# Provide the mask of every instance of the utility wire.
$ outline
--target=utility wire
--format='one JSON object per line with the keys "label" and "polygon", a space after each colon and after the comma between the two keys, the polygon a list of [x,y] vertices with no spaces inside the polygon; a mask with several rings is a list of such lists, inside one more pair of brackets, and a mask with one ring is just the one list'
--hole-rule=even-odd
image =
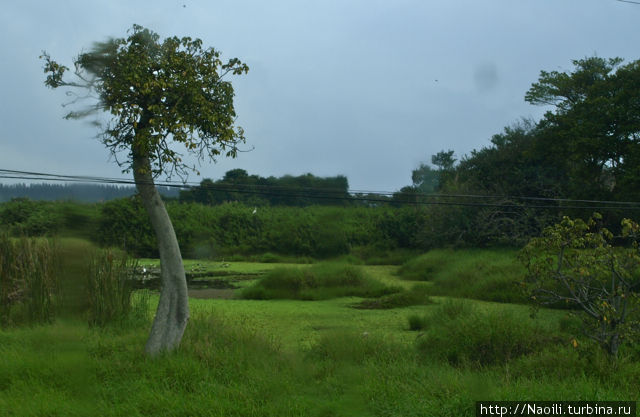
{"label": "utility wire", "polygon": [[[396,193],[369,191],[367,196],[359,195],[345,195],[345,190],[306,187],[306,188],[249,184],[210,184],[198,185],[191,183],[161,181],[154,184],[160,186],[184,189],[191,189],[200,188],[237,193],[289,198],[306,198],[345,201],[360,201],[372,203],[396,203],[411,205],[429,205],[452,206],[506,208],[515,209],[580,209],[603,210],[640,210],[640,202],[626,202],[599,200],[575,200],[563,198],[518,197],[482,195],[428,194],[414,193],[408,198],[397,198],[391,201],[388,197]],[[0,178],[49,181],[75,182],[134,185],[136,181],[125,179],[89,176],[79,176],[0,169]],[[513,200],[522,200],[567,203],[574,203],[569,205],[561,204],[556,205],[542,204],[533,205],[527,204],[514,204]],[[507,202],[470,202],[461,200],[474,198],[512,200]],[[587,205],[574,205],[577,203],[585,203],[600,204],[599,206]],[[247,189],[247,187],[264,188],[263,190]],[[444,199],[454,199],[454,201],[441,201]],[[428,202],[418,198],[429,198]]]}
{"label": "utility wire", "polygon": [[[335,188],[300,187],[281,185],[239,183],[211,184],[204,184],[193,182],[157,181],[154,185],[187,189],[200,188],[220,190],[239,191],[244,187],[261,188],[274,190],[307,191],[319,191],[325,194],[335,193],[343,196],[346,190]],[[412,192],[411,196],[430,198],[472,198],[485,199],[489,198],[500,199],[558,202],[581,203],[608,204],[640,206],[640,202],[623,201],[578,199],[524,196],[494,195],[429,193]],[[63,181],[64,178],[79,182],[91,182],[136,185],[135,180],[127,179],[88,176],[79,176],[0,169],[0,178],[26,179],[33,180],[45,180],[44,176],[51,180]],[[399,191],[382,191],[350,189],[346,192],[350,194],[367,194],[385,196],[392,196]],[[17,174],[21,176],[9,176],[1,173]],[[25,177],[21,175],[30,175],[30,177]]]}
{"label": "utility wire", "polygon": [[[321,192],[325,194],[336,194],[343,197],[345,190],[336,188],[300,187],[281,185],[238,183],[214,184],[204,184],[193,182],[158,181],[153,184],[160,186],[188,189],[199,188],[234,191],[240,192],[245,187],[268,189],[272,190]],[[584,203],[625,205],[638,206],[640,202],[559,198],[543,197],[497,195],[459,194],[425,193],[411,192],[412,196],[424,198],[469,198],[484,199],[491,198],[495,199],[522,200],[554,202]],[[59,178],[72,179],[76,182],[92,182],[135,185],[135,180],[125,179],[88,176],[75,176],[0,169],[0,178],[43,180],[45,178],[33,177],[17,177],[1,176],[2,172],[21,174],[27,174],[35,176],[45,176],[52,180],[63,181]],[[391,197],[399,192],[395,191],[379,191],[350,189],[346,192],[350,194],[366,194]]]}

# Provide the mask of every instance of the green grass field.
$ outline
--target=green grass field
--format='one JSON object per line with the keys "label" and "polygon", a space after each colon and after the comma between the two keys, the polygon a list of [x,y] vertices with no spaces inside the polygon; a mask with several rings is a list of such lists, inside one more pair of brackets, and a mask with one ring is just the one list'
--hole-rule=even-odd
{"label": "green grass field", "polygon": [[[342,297],[309,301],[290,299],[190,298],[192,317],[179,350],[155,360],[146,359],[143,350],[157,296],[151,295],[148,316],[102,328],[89,328],[83,318],[65,317],[50,325],[1,329],[0,334],[0,415],[20,416],[473,416],[475,400],[639,400],[640,366],[636,349],[626,348],[615,368],[575,332],[575,324],[566,311],[544,310],[533,320],[526,305],[464,299],[457,292],[449,295],[429,295],[429,303],[391,308],[353,308],[367,300],[360,297]],[[214,278],[223,277],[243,284],[233,291],[236,298],[246,287],[258,284],[268,272],[282,268],[283,264],[263,263],[185,261],[185,269],[210,272]],[[494,280],[500,265],[514,253],[495,252],[493,256],[452,252],[453,256],[438,256],[439,268],[455,280],[454,269],[464,270],[464,280],[471,280],[466,264],[474,266],[476,281]],[[425,285],[407,278],[397,266],[362,266],[361,272],[378,283],[406,290],[397,294],[409,294],[417,283],[434,291],[444,279],[436,270]],[[156,260],[141,260],[141,264],[152,267]],[[302,265],[283,265],[290,268],[314,268]]]}

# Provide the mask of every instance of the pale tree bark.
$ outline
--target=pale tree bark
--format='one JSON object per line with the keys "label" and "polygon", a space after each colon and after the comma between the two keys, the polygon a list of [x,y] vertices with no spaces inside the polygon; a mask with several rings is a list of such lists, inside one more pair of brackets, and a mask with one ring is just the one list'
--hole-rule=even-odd
{"label": "pale tree bark", "polygon": [[151,356],[155,356],[160,353],[173,350],[179,345],[188,321],[189,315],[187,283],[180,250],[173,226],[160,195],[155,186],[151,172],[151,167],[149,157],[133,151],[133,165],[134,179],[143,205],[150,219],[157,240],[161,266],[161,292],[158,306],[149,337],[146,344],[145,351]]}

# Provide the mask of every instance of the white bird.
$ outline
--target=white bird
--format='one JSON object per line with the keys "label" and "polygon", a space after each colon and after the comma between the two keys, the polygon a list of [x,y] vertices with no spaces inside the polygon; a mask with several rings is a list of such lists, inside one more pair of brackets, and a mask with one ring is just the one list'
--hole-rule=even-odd
{"label": "white bird", "polygon": [[255,206],[254,209],[252,213],[252,214],[256,214],[257,210],[257,209]]}

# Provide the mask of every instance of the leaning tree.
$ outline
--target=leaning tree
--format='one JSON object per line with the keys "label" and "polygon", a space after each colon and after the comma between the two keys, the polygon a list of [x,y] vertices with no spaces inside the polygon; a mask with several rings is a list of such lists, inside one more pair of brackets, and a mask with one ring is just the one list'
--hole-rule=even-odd
{"label": "leaning tree", "polygon": [[[145,351],[152,356],[178,347],[189,317],[187,286],[179,245],[169,216],[153,181],[161,174],[183,176],[196,167],[183,160],[184,155],[172,145],[181,145],[200,162],[204,160],[213,160],[220,155],[236,157],[239,144],[245,141],[243,129],[234,126],[236,115],[233,104],[234,91],[230,82],[224,79],[226,75],[247,73],[249,67],[236,58],[223,63],[217,50],[211,48],[203,49],[201,39],[171,37],[161,41],[155,32],[135,24],[126,38],[117,38],[94,44],[88,52],[80,54],[74,61],[74,72],[70,75],[69,68],[56,62],[45,51],[41,57],[45,61],[46,85],[51,88],[67,87],[67,94],[73,97],[69,104],[75,104],[76,110],[69,112],[64,118],[75,119],[95,115],[102,121],[99,137],[126,173],[132,171],[137,189],[156,235],[161,263],[161,277],[162,287],[159,303]],[[82,108],[78,107],[83,99],[92,100]]]}

